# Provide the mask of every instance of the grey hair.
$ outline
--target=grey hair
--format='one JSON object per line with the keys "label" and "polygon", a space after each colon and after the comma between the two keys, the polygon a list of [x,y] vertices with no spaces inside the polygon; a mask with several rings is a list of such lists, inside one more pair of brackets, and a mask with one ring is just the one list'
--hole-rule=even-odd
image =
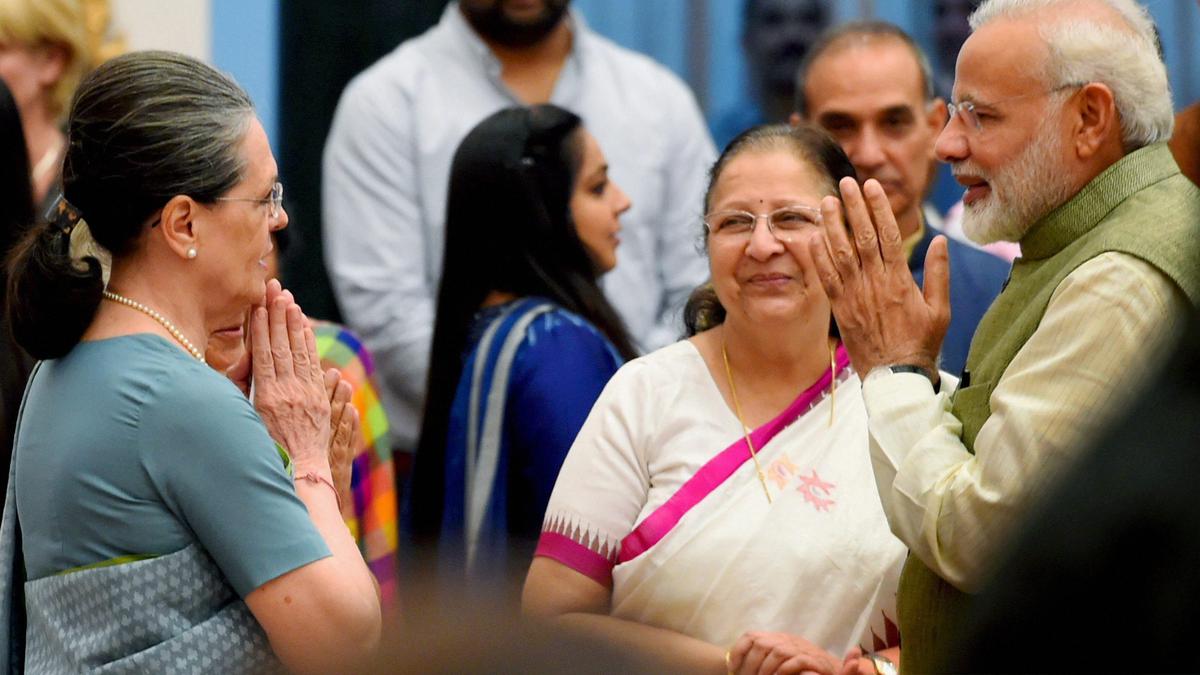
{"label": "grey hair", "polygon": [[[116,259],[133,251],[152,215],[176,195],[187,195],[203,203],[210,202],[240,182],[245,168],[239,149],[254,114],[249,96],[231,79],[193,58],[167,52],[133,52],[110,60],[85,77],[75,95],[68,123],[68,143],[63,168],[63,196],[85,219],[92,239]],[[56,221],[41,220],[28,230],[9,256],[8,306],[14,338],[36,359],[52,359],[64,355],[77,344],[96,314],[104,287],[102,265],[94,255],[73,259],[69,242],[73,232]]]}
{"label": "grey hair", "polygon": [[821,56],[855,38],[863,42],[871,40],[895,39],[908,48],[919,67],[922,82],[924,101],[929,102],[935,98],[934,82],[931,65],[927,56],[911,36],[899,27],[891,23],[875,20],[850,21],[825,31],[814,45],[808,51],[797,70],[795,91],[794,110],[803,117],[808,117],[808,103],[805,91],[805,85],[812,66]]}
{"label": "grey hair", "polygon": [[232,79],[191,57],[166,51],[131,52],[110,60],[89,74],[76,92],[68,122],[68,144],[63,171],[64,197],[83,214],[96,241],[116,256],[128,250],[149,217],[175,195],[187,195],[207,204],[240,182],[245,168],[239,149],[255,112],[250,98]]}
{"label": "grey hair", "polygon": [[[1039,31],[1050,53],[1043,76],[1050,87],[1092,82],[1104,83],[1112,90],[1120,121],[1122,143],[1127,151],[1168,140],[1173,132],[1174,114],[1166,68],[1161,57],[1157,32],[1153,21],[1146,8],[1133,0],[1086,0],[1107,6],[1123,21],[1126,30],[1082,16],[1068,16],[1042,24]],[[986,0],[969,19],[973,31],[999,18],[1016,19],[1048,8],[1077,3],[1081,0]]]}

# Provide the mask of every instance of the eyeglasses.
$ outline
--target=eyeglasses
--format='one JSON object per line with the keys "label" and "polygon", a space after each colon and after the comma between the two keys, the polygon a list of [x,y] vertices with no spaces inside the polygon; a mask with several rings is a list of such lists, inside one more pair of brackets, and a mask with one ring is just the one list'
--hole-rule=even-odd
{"label": "eyeglasses", "polygon": [[705,215],[703,221],[710,235],[721,241],[748,241],[759,220],[764,218],[772,235],[779,241],[790,242],[800,233],[810,228],[817,227],[821,224],[821,215],[819,209],[804,205],[789,205],[765,214],[756,214],[742,210],[725,210],[713,212]]}
{"label": "eyeglasses", "polygon": [[264,204],[269,204],[269,214],[272,219],[277,219],[281,206],[283,195],[283,185],[279,182],[275,182],[272,187],[269,195],[266,199],[248,198],[240,198],[218,197],[213,200],[218,201],[240,201]]}
{"label": "eyeglasses", "polygon": [[[976,103],[968,100],[957,103],[951,102],[947,104],[948,113],[947,126],[957,116],[961,118],[967,128],[976,131],[983,131],[983,124],[976,110]],[[1005,98],[989,103],[979,104],[986,107],[1039,95],[1056,93],[1064,90],[1082,87],[1088,83],[1069,83],[1043,91],[1036,91]]]}

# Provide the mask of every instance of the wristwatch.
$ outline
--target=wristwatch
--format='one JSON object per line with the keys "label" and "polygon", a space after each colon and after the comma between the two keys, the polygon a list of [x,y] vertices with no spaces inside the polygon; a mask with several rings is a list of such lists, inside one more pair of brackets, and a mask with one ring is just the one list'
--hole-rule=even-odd
{"label": "wristwatch", "polygon": [[886,657],[878,653],[867,654],[867,658],[870,659],[874,668],[876,675],[898,675],[898,669],[895,663]]}
{"label": "wristwatch", "polygon": [[932,371],[924,367],[911,364],[893,364],[886,367],[893,373],[915,373],[924,376],[930,381],[935,393],[940,392],[940,376],[936,370]]}

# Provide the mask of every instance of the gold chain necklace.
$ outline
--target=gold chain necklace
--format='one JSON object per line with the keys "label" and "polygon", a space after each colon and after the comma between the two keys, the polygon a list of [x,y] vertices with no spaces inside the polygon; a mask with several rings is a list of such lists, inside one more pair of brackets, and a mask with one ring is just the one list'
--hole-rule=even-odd
{"label": "gold chain necklace", "polygon": [[143,304],[113,292],[106,290],[101,293],[105,299],[122,304],[149,316],[161,325],[195,358],[203,363],[204,355],[174,324],[159,313]]}
{"label": "gold chain necklace", "polygon": [[[736,414],[743,431],[743,435],[757,474],[769,504],[772,500],[765,476],[752,441],[749,429],[744,420],[732,373],[724,335],[724,331],[722,327],[722,355],[728,383]],[[830,388],[830,427],[833,422],[834,405],[836,388],[836,342],[830,339],[830,371],[831,377]]]}

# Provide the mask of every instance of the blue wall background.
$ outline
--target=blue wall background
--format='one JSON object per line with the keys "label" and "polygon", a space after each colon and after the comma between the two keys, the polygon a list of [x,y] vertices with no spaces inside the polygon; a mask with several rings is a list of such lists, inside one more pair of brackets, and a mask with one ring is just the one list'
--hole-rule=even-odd
{"label": "blue wall background", "polygon": [[279,61],[279,0],[211,0],[212,59],[215,66],[233,75],[252,97],[261,120],[272,144],[273,151],[278,157]]}
{"label": "blue wall background", "polygon": [[[742,0],[574,0],[573,5],[594,29],[621,44],[654,57],[691,84],[711,123],[714,115],[739,103],[747,94],[747,74],[740,44]],[[270,138],[278,138],[278,78],[279,0],[212,0],[212,54],[215,65],[233,74],[252,95]],[[1147,4],[1159,26],[1177,108],[1200,99],[1200,5],[1194,0],[1150,0]],[[928,46],[933,4],[927,0],[835,0],[835,16],[839,21],[859,17],[865,12],[900,25]]]}

